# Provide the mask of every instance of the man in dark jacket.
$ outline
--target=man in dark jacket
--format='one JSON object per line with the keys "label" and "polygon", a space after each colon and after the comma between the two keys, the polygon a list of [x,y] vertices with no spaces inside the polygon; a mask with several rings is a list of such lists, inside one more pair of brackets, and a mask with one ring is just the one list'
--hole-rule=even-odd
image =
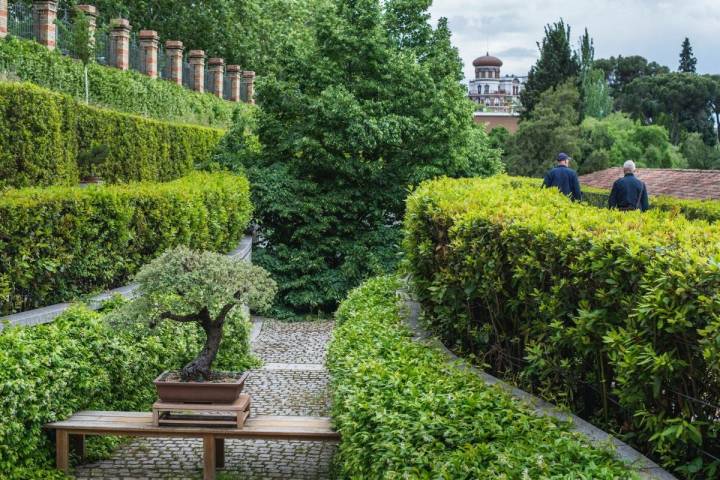
{"label": "man in dark jacket", "polygon": [[624,177],[616,181],[613,186],[609,200],[609,207],[618,209],[622,211],[640,210],[644,212],[649,209],[648,192],[645,184],[635,176],[636,166],[633,161],[629,160],[623,165]]}
{"label": "man in dark jacket", "polygon": [[553,187],[558,189],[565,195],[570,197],[574,201],[581,201],[582,195],[578,178],[577,173],[568,166],[571,159],[566,153],[560,153],[557,157],[557,166],[549,171],[545,176],[543,186],[547,188]]}

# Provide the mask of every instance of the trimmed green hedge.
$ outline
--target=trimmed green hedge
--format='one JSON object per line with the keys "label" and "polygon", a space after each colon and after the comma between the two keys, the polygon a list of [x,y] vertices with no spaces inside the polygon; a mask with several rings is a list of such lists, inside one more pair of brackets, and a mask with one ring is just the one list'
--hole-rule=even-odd
{"label": "trimmed green hedge", "polygon": [[[691,220],[704,220],[712,223],[720,221],[720,201],[716,200],[694,200],[682,199],[666,196],[652,196],[650,199],[650,207],[656,209],[675,214],[681,214]],[[594,206],[607,209],[610,192],[607,190],[589,187],[583,187],[583,195],[586,202]]]}
{"label": "trimmed green hedge", "polygon": [[[99,175],[109,182],[139,181],[143,180],[164,181],[180,177],[192,171],[196,164],[207,163],[224,134],[223,130],[206,127],[173,124],[87,106],[63,95],[26,83],[0,83],[0,188],[7,186],[17,187],[76,184],[81,176]],[[82,159],[99,147],[107,150],[105,157],[93,162]]]}
{"label": "trimmed green hedge", "polygon": [[[102,315],[78,306],[70,309],[53,323],[34,327],[8,327],[0,332],[0,475],[4,480],[66,478],[54,469],[54,450],[50,433],[41,429],[45,423],[63,419],[80,410],[148,411],[156,397],[152,380],[164,370],[180,368],[194,357],[203,345],[204,333],[195,325],[164,322],[154,330],[140,324],[119,326],[108,323]],[[242,371],[255,364],[249,353],[249,324],[237,308],[226,323],[225,336],[216,365],[218,369]],[[89,447],[94,457],[98,453],[97,448],[107,447],[107,443],[92,439]]]}
{"label": "trimmed green hedge", "polygon": [[609,211],[571,202],[561,194],[518,179],[499,177],[488,180],[439,180],[425,184],[409,197],[405,239],[406,261],[430,326],[453,348],[477,355],[495,373],[511,377],[525,388],[568,405],[583,416],[596,420],[681,474],[694,478],[717,478],[720,454],[720,425],[717,421],[720,373],[720,226],[690,220],[658,210],[645,213]]}
{"label": "trimmed green hedge", "polygon": [[0,196],[0,309],[0,313],[7,314],[70,300],[86,293],[120,285],[146,263],[167,248],[181,244],[197,249],[228,251],[237,245],[250,219],[252,207],[249,198],[249,184],[245,178],[225,173],[208,174],[196,172],[182,179],[163,184],[149,183],[83,188],[58,187],[15,190],[9,190]]}
{"label": "trimmed green hedge", "polygon": [[520,479],[529,478],[599,479],[636,478],[609,453],[589,446],[581,436],[568,431],[568,426],[552,418],[538,416],[497,387],[488,386],[475,375],[447,364],[442,353],[412,340],[410,332],[402,325],[400,305],[396,294],[399,284],[394,278],[378,278],[370,281],[350,293],[337,312],[338,324],[329,350],[328,365],[332,375],[333,419],[342,439],[335,459],[339,478],[406,479]]}
{"label": "trimmed green hedge", "polygon": [[[155,80],[136,71],[121,71],[117,69],[91,63],[89,70],[90,103],[125,112],[166,120],[225,128],[231,125],[236,115],[242,115],[255,107],[226,101],[208,93],[200,94],[167,81]],[[85,100],[83,64],[56,51],[51,51],[36,42],[9,37],[0,41],[0,72],[74,97]]]}

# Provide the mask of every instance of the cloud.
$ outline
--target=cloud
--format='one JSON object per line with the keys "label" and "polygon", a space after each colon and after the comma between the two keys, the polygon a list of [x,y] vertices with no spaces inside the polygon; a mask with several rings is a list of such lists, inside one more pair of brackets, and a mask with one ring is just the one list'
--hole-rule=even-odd
{"label": "cloud", "polygon": [[434,19],[445,16],[453,33],[453,41],[458,48],[465,64],[466,77],[472,76],[472,60],[488,51],[504,60],[503,73],[525,75],[538,56],[536,43],[542,39],[545,25],[562,18],[572,26],[572,36],[575,44],[586,26],[595,41],[597,58],[621,55],[640,55],[668,66],[672,69],[677,68],[680,45],[687,35],[691,40],[701,73],[720,73],[720,50],[715,47],[717,33],[720,29],[720,11],[715,0],[685,0],[680,8],[676,1],[663,0],[435,0],[431,10]]}

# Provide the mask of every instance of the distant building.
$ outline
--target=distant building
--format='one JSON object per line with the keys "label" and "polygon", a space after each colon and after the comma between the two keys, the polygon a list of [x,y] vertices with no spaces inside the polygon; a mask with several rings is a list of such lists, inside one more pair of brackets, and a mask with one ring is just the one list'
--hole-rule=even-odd
{"label": "distant building", "polygon": [[486,112],[501,113],[515,115],[519,113],[521,107],[520,94],[524,88],[527,78],[513,75],[506,75],[501,78],[501,69],[503,62],[498,58],[488,54],[475,59],[473,63],[475,70],[475,78],[469,82],[469,98],[480,105],[477,111]]}

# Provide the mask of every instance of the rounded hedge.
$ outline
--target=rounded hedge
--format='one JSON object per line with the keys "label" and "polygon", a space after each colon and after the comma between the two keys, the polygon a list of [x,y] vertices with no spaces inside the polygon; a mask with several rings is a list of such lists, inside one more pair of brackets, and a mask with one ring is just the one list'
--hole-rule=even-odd
{"label": "rounded hedge", "polygon": [[0,313],[7,314],[74,299],[81,295],[122,284],[143,265],[168,248],[178,245],[223,252],[236,247],[249,221],[252,209],[249,197],[249,183],[245,178],[226,173],[196,173],[169,183],[135,183],[123,185],[82,188],[78,187],[58,187],[9,190],[0,195],[0,274]]}
{"label": "rounded hedge", "polygon": [[658,210],[645,213],[612,211],[574,203],[554,190],[541,189],[527,180],[498,177],[488,180],[460,180],[442,179],[424,184],[409,197],[405,239],[406,263],[429,323],[453,349],[477,355],[493,372],[517,380],[524,388],[571,407],[580,414],[603,425],[675,471],[692,478],[713,478],[720,464],[712,458],[720,458],[720,424],[716,421],[720,392],[720,226]]}
{"label": "rounded hedge", "polygon": [[328,351],[328,367],[332,375],[333,423],[341,435],[341,443],[335,458],[338,478],[407,479],[541,479],[630,479],[636,476],[608,452],[590,446],[581,435],[569,432],[568,425],[553,418],[540,416],[499,388],[487,385],[473,373],[447,363],[444,354],[413,339],[408,329],[402,325],[402,308],[396,293],[400,284],[395,278],[376,278],[353,290],[337,311],[338,324]]}
{"label": "rounded hedge", "polygon": [[165,181],[177,178],[190,172],[199,164],[208,162],[224,134],[223,130],[205,127],[169,123],[93,107],[82,104],[65,95],[58,94],[31,84],[0,82],[0,188],[57,185],[76,185],[82,176],[96,175],[111,183],[134,181]]}

